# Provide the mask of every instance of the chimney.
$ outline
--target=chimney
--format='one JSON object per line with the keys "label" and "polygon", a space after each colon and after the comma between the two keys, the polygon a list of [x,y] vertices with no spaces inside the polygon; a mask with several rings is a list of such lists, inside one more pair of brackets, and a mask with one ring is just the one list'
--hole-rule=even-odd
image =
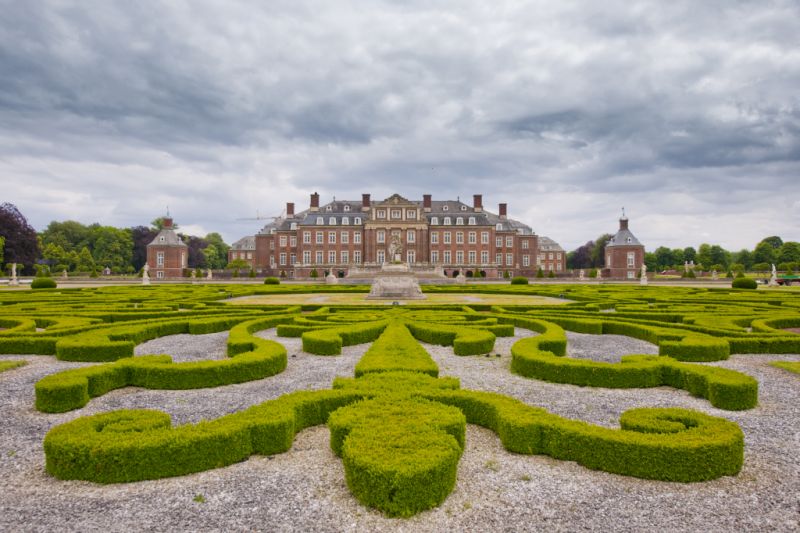
{"label": "chimney", "polygon": [[478,194],[474,194],[476,195],[473,195],[473,205],[475,212],[482,212],[482,195]]}
{"label": "chimney", "polygon": [[369,210],[371,205],[370,195],[369,193],[366,193],[362,194],[362,211],[367,211]]}
{"label": "chimney", "polygon": [[311,194],[310,199],[310,211],[315,212],[319,210],[319,193],[315,192]]}
{"label": "chimney", "polygon": [[499,216],[502,220],[507,218],[507,204],[505,203],[500,203],[499,206]]}
{"label": "chimney", "polygon": [[295,217],[294,216],[295,212],[294,210],[295,206],[293,202],[287,202],[286,207],[286,214],[287,218]]}
{"label": "chimney", "polygon": [[423,197],[423,211],[426,212],[431,212],[432,208],[432,195],[430,194],[424,194]]}
{"label": "chimney", "polygon": [[163,229],[172,229],[173,227],[173,219],[170,217],[165,217],[162,219],[163,225]]}

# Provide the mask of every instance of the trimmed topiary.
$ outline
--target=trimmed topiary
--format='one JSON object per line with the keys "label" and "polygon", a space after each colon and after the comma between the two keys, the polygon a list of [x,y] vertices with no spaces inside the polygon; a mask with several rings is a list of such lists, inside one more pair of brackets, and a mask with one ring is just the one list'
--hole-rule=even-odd
{"label": "trimmed topiary", "polygon": [[32,289],[47,289],[56,288],[57,284],[52,278],[46,277],[37,277],[32,281],[31,286]]}
{"label": "trimmed topiary", "polygon": [[528,285],[529,281],[526,277],[522,276],[517,276],[513,278],[512,277],[511,284],[514,285]]}
{"label": "trimmed topiary", "polygon": [[265,278],[264,283],[266,285],[278,285],[281,283],[280,282],[279,278],[275,277],[269,277]]}
{"label": "trimmed topiary", "polygon": [[732,282],[732,288],[743,289],[749,289],[753,290],[757,289],[757,284],[755,280],[751,278],[742,277],[740,278],[735,278]]}

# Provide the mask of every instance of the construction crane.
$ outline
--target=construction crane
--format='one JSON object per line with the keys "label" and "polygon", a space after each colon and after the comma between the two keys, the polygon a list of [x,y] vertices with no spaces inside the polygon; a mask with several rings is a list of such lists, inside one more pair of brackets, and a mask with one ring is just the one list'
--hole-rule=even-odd
{"label": "construction crane", "polygon": [[284,208],[279,215],[275,216],[261,216],[258,209],[256,213],[256,217],[236,218],[235,221],[249,221],[272,220],[277,220],[285,218],[286,212]]}

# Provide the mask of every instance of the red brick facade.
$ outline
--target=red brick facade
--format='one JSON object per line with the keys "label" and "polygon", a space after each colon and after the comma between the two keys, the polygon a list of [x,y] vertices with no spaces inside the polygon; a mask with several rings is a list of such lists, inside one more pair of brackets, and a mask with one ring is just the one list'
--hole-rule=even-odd
{"label": "red brick facade", "polygon": [[627,218],[624,214],[620,221],[620,228],[616,235],[605,246],[605,266],[602,272],[603,278],[624,279],[634,280],[639,276],[641,267],[644,262],[644,247],[629,230]]}
{"label": "red brick facade", "polygon": [[460,272],[498,278],[505,274],[534,276],[540,264],[559,273],[565,268],[565,255],[559,246],[548,239],[556,247],[541,255],[538,246],[539,238],[528,226],[508,218],[506,204],[500,204],[499,216],[483,210],[482,195],[474,195],[472,206],[456,201],[433,201],[431,195],[424,195],[422,202],[408,200],[396,194],[382,201],[372,201],[369,194],[362,195],[361,201],[336,201],[320,206],[318,193],[311,194],[309,210],[294,214],[294,203],[287,204],[286,217],[267,225],[254,237],[246,237],[233,245],[229,252],[229,260],[244,259],[257,270],[267,275],[306,278],[315,270],[320,277],[330,271],[342,277],[354,269],[378,269],[383,262],[401,261],[419,269],[440,269],[450,277]]}
{"label": "red brick facade", "polygon": [[173,229],[173,222],[171,218],[165,218],[163,228],[147,247],[147,263],[150,269],[149,274],[151,278],[157,280],[183,277],[183,270],[187,268],[188,248],[180,239]]}

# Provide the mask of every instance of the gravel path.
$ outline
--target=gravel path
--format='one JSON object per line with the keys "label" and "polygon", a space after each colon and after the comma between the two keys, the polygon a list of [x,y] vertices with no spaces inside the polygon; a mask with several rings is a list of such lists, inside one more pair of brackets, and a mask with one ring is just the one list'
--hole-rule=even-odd
{"label": "gravel path", "polygon": [[[737,355],[717,365],[744,371],[760,380],[760,405],[754,410],[736,413],[719,410],[683,391],[666,388],[626,390],[600,389],[551,384],[509,374],[510,347],[516,339],[499,338],[492,357],[458,357],[451,348],[425,345],[440,366],[441,374],[460,377],[463,388],[500,392],[565,416],[617,428],[620,413],[639,406],[681,406],[721,416],[740,423],[746,435],[746,461],[740,475],[703,483],[685,484],[649,481],[592,471],[573,463],[507,453],[492,432],[470,425],[456,489],[440,507],[407,520],[389,519],[357,503],[345,486],[342,462],[329,451],[327,428],[318,426],[299,433],[291,452],[271,457],[256,457],[229,467],[176,478],[106,486],[85,482],[63,482],[44,473],[41,441],[48,428],[80,416],[122,408],[155,408],[170,413],[176,424],[217,417],[300,388],[328,388],[335,375],[349,376],[367,345],[345,348],[342,356],[324,357],[302,353],[300,340],[279,338],[290,354],[288,368],[283,374],[252,383],[190,391],[152,391],[128,387],[91,401],[85,408],[60,415],[45,415],[33,410],[33,385],[46,374],[87,364],[59,362],[46,356],[2,356],[30,361],[27,366],[0,374],[0,474],[5,486],[0,492],[0,531],[125,531],[136,530],[161,531],[455,531],[613,530],[728,531],[732,530],[797,531],[800,518],[800,379],[794,374],[767,365],[772,360],[800,361],[800,355],[776,356]],[[175,335],[139,345],[137,353],[170,353],[178,361],[223,357],[226,333],[203,335]],[[628,353],[647,353],[648,344],[625,337],[569,334],[568,352],[577,357],[606,358]],[[274,329],[258,334],[275,340]],[[200,494],[204,502],[193,501]]]}

